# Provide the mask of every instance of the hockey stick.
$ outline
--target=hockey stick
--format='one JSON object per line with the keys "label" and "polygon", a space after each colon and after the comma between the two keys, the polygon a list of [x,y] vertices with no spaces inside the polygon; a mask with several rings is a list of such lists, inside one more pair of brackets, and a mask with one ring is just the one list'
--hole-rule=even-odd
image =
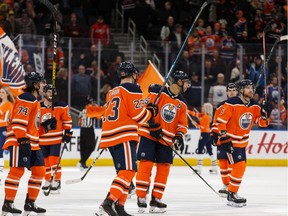
{"label": "hockey stick", "polygon": [[81,178],[76,179],[66,180],[65,184],[66,183],[67,184],[71,184],[78,183],[84,180],[84,179],[89,172],[92,168],[101,155],[105,149],[102,149],[98,155],[93,161],[87,170]]}
{"label": "hockey stick", "polygon": [[53,54],[52,73],[52,103],[51,108],[53,112],[54,109],[55,91],[56,70],[56,63],[57,45],[57,29],[58,21],[60,21],[61,14],[52,3],[48,0],[39,0],[39,2],[40,2],[46,6],[49,9],[53,16],[55,21],[54,31],[53,40]]}
{"label": "hockey stick", "polygon": [[213,3],[217,3],[217,1],[213,0],[208,0],[204,2],[201,7],[200,10],[194,20],[194,21],[191,26],[183,43],[176,57],[176,58],[171,66],[170,71],[169,69],[167,76],[166,74],[165,80],[156,98],[154,103],[156,104],[159,98],[162,91],[163,91],[174,68],[186,44],[190,35],[191,35],[193,29],[199,17],[203,10],[208,4]]}
{"label": "hockey stick", "polygon": [[47,191],[43,191],[43,192],[45,196],[49,196],[50,192],[51,192],[52,186],[53,183],[59,167],[60,165],[61,160],[64,152],[64,150],[66,147],[66,143],[65,141],[61,151],[59,159],[54,172],[52,176],[51,177],[50,183],[49,187]]}
{"label": "hockey stick", "polygon": [[171,148],[173,152],[179,156],[185,164],[189,166],[196,175],[198,175],[198,176],[209,188],[213,190],[213,192],[219,196],[221,199],[221,197],[215,190],[201,175],[186,161],[173,147],[168,144],[166,140],[163,139],[163,136],[162,139],[165,143],[165,144]]}

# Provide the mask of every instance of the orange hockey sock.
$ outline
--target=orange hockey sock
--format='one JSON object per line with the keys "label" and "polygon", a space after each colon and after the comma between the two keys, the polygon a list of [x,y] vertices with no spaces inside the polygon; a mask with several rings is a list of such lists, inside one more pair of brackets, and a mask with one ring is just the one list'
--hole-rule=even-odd
{"label": "orange hockey sock", "polygon": [[228,185],[230,181],[230,177],[229,175],[231,171],[229,169],[229,164],[228,160],[222,159],[220,159],[219,162],[220,172],[223,184]]}
{"label": "orange hockey sock", "polygon": [[36,200],[38,196],[41,186],[43,178],[45,175],[45,167],[43,166],[34,166],[30,168],[31,172],[31,175],[28,182],[28,198],[31,200]]}
{"label": "orange hockey sock", "polygon": [[144,198],[146,197],[146,195],[148,188],[150,185],[150,180],[151,172],[153,165],[153,161],[141,160],[139,164],[138,171],[136,175],[136,193],[137,197]]}
{"label": "orange hockey sock", "polygon": [[170,170],[170,164],[166,163],[159,163],[157,164],[157,168],[156,175],[154,181],[154,185],[152,193],[152,196],[157,197],[155,198],[161,199],[163,195],[164,191],[166,187],[166,185]]}
{"label": "orange hockey sock", "polygon": [[[52,172],[51,175],[53,175],[56,169],[57,165],[59,161],[59,156],[49,156],[49,160]],[[61,180],[62,172],[62,170],[60,165],[60,163],[56,173],[55,180],[57,181]]]}
{"label": "orange hockey sock", "polygon": [[12,201],[14,201],[16,195],[18,190],[20,180],[24,173],[24,167],[10,167],[10,169],[7,178],[6,176],[5,185],[5,199]]}
{"label": "orange hockey sock", "polygon": [[230,182],[228,188],[229,191],[233,192],[237,192],[239,188],[242,181],[242,178],[244,174],[246,167],[246,163],[245,161],[242,161],[235,163],[233,166],[230,177]]}

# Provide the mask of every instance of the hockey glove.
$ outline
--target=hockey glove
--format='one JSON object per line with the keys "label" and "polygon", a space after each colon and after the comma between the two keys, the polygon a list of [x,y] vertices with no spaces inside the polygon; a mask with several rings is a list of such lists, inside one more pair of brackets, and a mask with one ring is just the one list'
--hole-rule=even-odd
{"label": "hockey glove", "polygon": [[211,132],[210,135],[211,139],[211,143],[213,146],[217,146],[218,138],[219,135],[215,132]]}
{"label": "hockey glove", "polygon": [[51,117],[53,118],[48,119],[40,124],[42,125],[40,126],[43,126],[45,130],[45,134],[46,133],[50,130],[55,130],[57,126],[57,121],[55,117]]}
{"label": "hockey glove", "polygon": [[263,120],[265,120],[269,118],[272,111],[272,105],[268,102],[267,102],[264,100],[261,104],[261,116]]}
{"label": "hockey glove", "polygon": [[221,146],[220,146],[222,150],[227,152],[231,154],[233,154],[234,150],[232,142],[232,140],[229,136],[225,136],[220,138]]}
{"label": "hockey glove", "polygon": [[64,134],[63,135],[62,142],[66,143],[70,143],[71,141],[71,137],[72,139],[73,132],[69,130],[65,130]]}
{"label": "hockey glove", "polygon": [[156,104],[150,103],[148,105],[147,103],[146,109],[150,111],[152,115],[152,119],[153,118],[158,114],[158,106]]}
{"label": "hockey glove", "polygon": [[182,152],[184,149],[184,144],[183,135],[180,133],[176,133],[176,134],[172,139],[172,141],[176,150],[180,150]]}
{"label": "hockey glove", "polygon": [[19,146],[19,158],[21,161],[22,159],[21,164],[28,168],[30,168],[30,162],[31,150],[30,139],[28,138],[22,137],[24,138],[18,138],[18,141],[17,139]]}
{"label": "hockey glove", "polygon": [[149,129],[150,135],[158,140],[159,139],[162,137],[162,129],[159,123],[156,123],[152,122],[147,124],[149,124]]}

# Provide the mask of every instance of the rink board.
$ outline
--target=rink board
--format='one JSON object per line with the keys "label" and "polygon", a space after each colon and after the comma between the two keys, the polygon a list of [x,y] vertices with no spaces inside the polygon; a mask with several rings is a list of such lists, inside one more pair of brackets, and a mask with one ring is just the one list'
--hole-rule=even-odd
{"label": "rink board", "polygon": [[[287,131],[269,130],[252,130],[250,135],[249,144],[246,149],[247,155],[247,164],[250,166],[288,166],[288,144]],[[200,134],[199,130],[195,129],[190,129],[185,137],[185,146],[184,150],[181,155],[190,165],[194,166],[197,162],[197,147]],[[61,165],[64,166],[75,166],[79,160],[80,155],[79,150],[79,142],[80,128],[73,128],[73,137],[71,142],[67,145],[63,155]],[[105,165],[113,165],[110,155],[109,151],[105,150],[95,164],[100,166]],[[93,160],[99,153],[99,144],[101,133],[101,129],[95,129],[96,138],[96,150],[92,154],[86,165],[90,165]],[[176,154],[173,164],[176,165],[186,165]],[[209,155],[205,153],[204,161],[204,165],[210,165]],[[8,164],[8,160],[9,156],[7,150],[4,152],[5,164],[6,167]],[[214,152],[216,153],[216,148],[213,148]]]}

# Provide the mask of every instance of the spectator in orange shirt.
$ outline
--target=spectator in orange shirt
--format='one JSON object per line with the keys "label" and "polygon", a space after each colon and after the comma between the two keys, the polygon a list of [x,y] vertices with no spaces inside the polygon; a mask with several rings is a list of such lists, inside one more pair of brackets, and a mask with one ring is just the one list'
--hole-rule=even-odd
{"label": "spectator in orange shirt", "polygon": [[195,126],[199,128],[201,132],[201,133],[198,144],[198,149],[196,152],[198,156],[198,163],[196,171],[197,171],[200,175],[202,171],[204,152],[205,154],[204,147],[206,147],[206,150],[210,157],[212,165],[211,169],[208,171],[212,174],[216,174],[218,173],[217,168],[216,158],[216,154],[213,154],[212,145],[212,141],[210,137],[210,122],[212,121],[213,115],[213,108],[212,104],[208,103],[204,103],[202,107],[201,108],[201,113],[197,113],[193,111],[188,111],[190,115],[194,116],[198,118],[199,118],[199,124],[195,122]]}

